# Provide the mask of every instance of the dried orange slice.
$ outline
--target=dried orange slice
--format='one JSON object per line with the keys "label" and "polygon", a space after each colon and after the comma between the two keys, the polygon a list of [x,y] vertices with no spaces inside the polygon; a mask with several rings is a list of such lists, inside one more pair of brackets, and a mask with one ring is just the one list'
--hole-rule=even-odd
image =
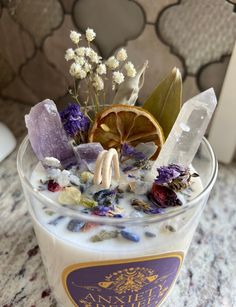
{"label": "dried orange slice", "polygon": [[115,148],[119,151],[123,144],[126,143],[132,146],[136,146],[140,143],[144,143],[153,141],[158,147],[156,153],[152,157],[153,160],[157,157],[164,142],[164,135],[161,127],[154,117],[147,111],[139,107],[116,104],[109,107],[102,111],[96,116],[95,121],[89,133],[89,142],[100,142],[105,149]]}

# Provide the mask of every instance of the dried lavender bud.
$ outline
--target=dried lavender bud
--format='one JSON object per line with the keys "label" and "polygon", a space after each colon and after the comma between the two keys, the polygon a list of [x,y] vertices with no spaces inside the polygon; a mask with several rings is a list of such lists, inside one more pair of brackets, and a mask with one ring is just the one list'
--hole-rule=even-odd
{"label": "dried lavender bud", "polygon": [[68,136],[72,137],[73,138],[80,133],[83,134],[88,131],[89,127],[89,120],[83,113],[80,109],[80,105],[73,103],[71,103],[71,104],[61,112],[60,111],[60,116],[65,130]]}
{"label": "dried lavender bud", "polygon": [[175,164],[170,164],[167,166],[163,166],[159,168],[157,168],[158,174],[158,175],[155,180],[155,183],[159,185],[167,184],[172,190],[176,191],[180,191],[187,188],[189,186],[192,175],[194,178],[197,174],[195,173],[191,175],[190,172],[189,168],[183,167],[179,165]]}
{"label": "dried lavender bud", "polygon": [[147,203],[139,199],[134,199],[131,204],[135,210],[136,209],[138,211],[145,212],[143,213],[150,214],[158,214],[163,212],[163,210],[157,207],[152,205],[152,204]]}

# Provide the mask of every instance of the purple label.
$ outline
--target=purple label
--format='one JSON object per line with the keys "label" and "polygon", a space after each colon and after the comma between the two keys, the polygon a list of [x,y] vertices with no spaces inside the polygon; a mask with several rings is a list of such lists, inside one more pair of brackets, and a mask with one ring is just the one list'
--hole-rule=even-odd
{"label": "purple label", "polygon": [[155,307],[163,301],[174,282],[177,277],[183,258],[183,253],[179,252],[160,255],[155,257],[147,257],[131,259],[86,263],[72,265],[66,268],[62,274],[63,284],[67,294],[75,306],[92,307]]}

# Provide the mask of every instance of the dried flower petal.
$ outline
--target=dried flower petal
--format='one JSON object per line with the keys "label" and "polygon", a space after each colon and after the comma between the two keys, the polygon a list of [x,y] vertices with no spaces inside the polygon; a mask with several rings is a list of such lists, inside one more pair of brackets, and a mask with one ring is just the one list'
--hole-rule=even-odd
{"label": "dried flower petal", "polygon": [[146,158],[144,154],[143,153],[138,151],[133,147],[130,145],[126,143],[125,142],[122,146],[121,151],[121,156],[133,158],[136,160],[144,160]]}
{"label": "dried flower petal", "polygon": [[132,206],[135,210],[143,212],[147,214],[158,214],[163,212],[164,211],[159,208],[155,207],[151,204],[147,203],[142,200],[138,199],[134,199],[131,204]]}
{"label": "dried flower petal", "polygon": [[117,192],[116,189],[112,190],[106,189],[99,191],[94,194],[93,197],[98,203],[101,206],[111,206],[113,203],[115,199],[116,193]]}
{"label": "dried flower petal", "polygon": [[88,131],[89,127],[89,120],[80,110],[80,106],[76,104],[72,103],[70,105],[61,112],[60,113],[61,118],[64,128],[69,136],[71,137],[75,137],[78,133],[84,133]]}
{"label": "dried flower petal", "polygon": [[97,226],[97,224],[91,222],[87,222],[87,224],[86,222],[82,229],[83,232],[89,231],[91,229]]}
{"label": "dried flower petal", "polygon": [[149,192],[149,197],[152,202],[158,207],[160,208],[164,208],[176,206],[181,206],[182,204],[182,202],[178,199],[177,195],[174,191],[169,188],[165,186],[157,185],[159,184],[154,183],[152,187],[150,194]]}
{"label": "dried flower petal", "polygon": [[52,192],[56,192],[61,190],[61,189],[60,185],[56,182],[52,180],[49,180],[48,183],[48,190]]}
{"label": "dried flower petal", "polygon": [[157,168],[158,174],[158,175],[155,180],[156,183],[160,185],[161,184],[169,183],[174,179],[179,178],[177,177],[182,177],[186,178],[186,176],[189,177],[189,169],[175,164],[171,164],[167,166],[163,166],[159,168]]}

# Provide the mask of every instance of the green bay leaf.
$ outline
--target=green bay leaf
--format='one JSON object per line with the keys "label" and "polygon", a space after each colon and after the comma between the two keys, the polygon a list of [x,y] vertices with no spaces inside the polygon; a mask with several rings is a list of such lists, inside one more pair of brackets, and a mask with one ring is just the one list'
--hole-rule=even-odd
{"label": "green bay leaf", "polygon": [[165,79],[161,81],[152,93],[148,98],[144,104],[143,108],[150,112],[154,116],[161,126],[164,132],[165,138],[167,138],[178,115],[181,107],[182,99],[182,80],[180,71],[175,67],[171,72]]}

